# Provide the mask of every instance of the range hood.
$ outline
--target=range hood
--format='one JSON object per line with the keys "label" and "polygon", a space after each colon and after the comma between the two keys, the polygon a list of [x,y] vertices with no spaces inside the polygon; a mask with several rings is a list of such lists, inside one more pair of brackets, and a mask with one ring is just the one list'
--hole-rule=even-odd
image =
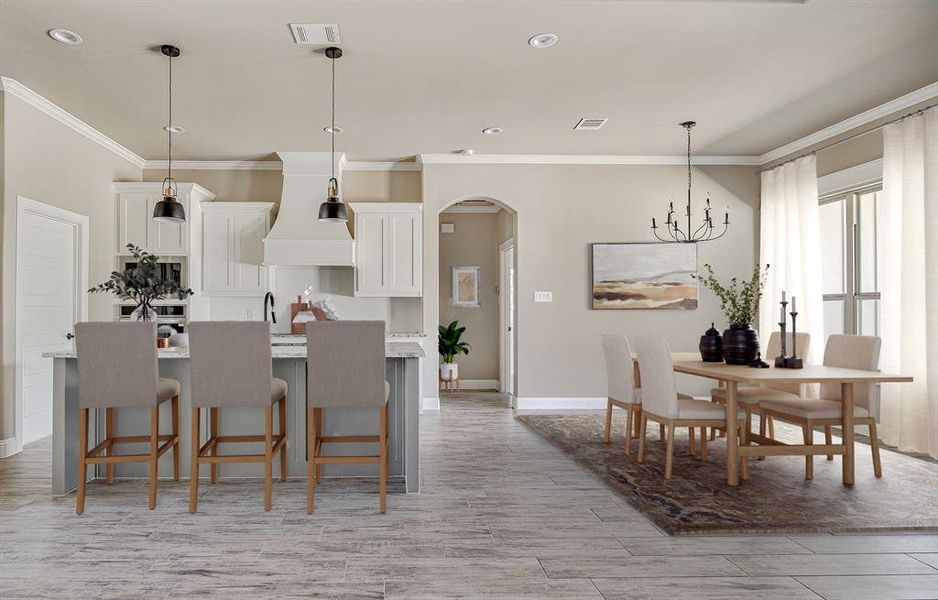
{"label": "range hood", "polygon": [[[347,225],[342,223],[322,223],[318,221],[319,206],[325,199],[332,168],[330,152],[277,152],[282,162],[283,184],[278,217],[264,241],[264,264],[270,266],[354,266],[354,243]],[[344,154],[336,154],[335,172],[341,194],[342,170],[346,161]]]}

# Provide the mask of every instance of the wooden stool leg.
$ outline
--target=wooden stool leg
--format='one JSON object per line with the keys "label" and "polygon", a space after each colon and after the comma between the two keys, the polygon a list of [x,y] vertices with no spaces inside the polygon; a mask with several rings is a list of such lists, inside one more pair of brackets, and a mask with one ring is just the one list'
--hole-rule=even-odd
{"label": "wooden stool leg", "polygon": [[634,421],[634,427],[633,438],[639,438],[640,428],[643,427],[641,418],[642,414],[642,409],[641,404],[633,404],[633,410],[635,414],[633,419]]}
{"label": "wooden stool leg", "polygon": [[675,426],[672,422],[668,424],[668,431],[666,451],[665,476],[666,480],[671,478],[673,463]]}
{"label": "wooden stool leg", "polygon": [[[316,437],[321,438],[323,434],[323,422],[324,418],[323,411],[321,407],[315,409]],[[321,483],[322,464],[317,463],[315,467],[316,484]]]}
{"label": "wooden stool leg", "polygon": [[643,412],[640,419],[641,423],[639,431],[639,444],[637,460],[638,463],[643,463],[644,459],[645,443],[647,424],[647,415]]}
{"label": "wooden stool leg", "polygon": [[631,455],[631,447],[633,427],[633,422],[635,415],[634,404],[627,409],[627,422],[625,436],[625,446],[624,451],[626,455]]}
{"label": "wooden stool leg", "polygon": [[89,427],[88,421],[89,417],[89,409],[82,407],[79,411],[79,441],[78,464],[78,486],[76,500],[76,514],[82,514],[84,509],[86,489],[87,469],[87,464],[86,460],[88,451],[87,447]]}
{"label": "wooden stool leg", "polygon": [[173,459],[173,478],[176,482],[180,480],[180,461],[178,445],[179,437],[179,398],[176,394],[171,401],[171,410],[173,445],[172,449]]}
{"label": "wooden stool leg", "polygon": [[[279,400],[279,432],[281,437],[286,440],[287,431],[286,416],[286,395]],[[280,463],[281,481],[287,481],[288,477],[288,472],[286,446],[286,441],[284,441],[280,448]]]}
{"label": "wooden stool leg", "polygon": [[[745,418],[743,420],[740,424],[740,429],[739,446],[748,446],[749,444],[748,438],[750,429],[751,417],[747,409]],[[749,480],[749,458],[746,454],[739,457],[740,465],[740,479],[745,480]]]}
{"label": "wooden stool leg", "polygon": [[388,455],[387,445],[388,429],[388,408],[386,404],[380,408],[379,421],[379,447],[380,463],[379,486],[379,513],[386,513],[386,501],[387,479],[388,465],[387,461]]}
{"label": "wooden stool leg", "polygon": [[[764,411],[760,411],[759,430],[759,435],[765,438],[766,432],[766,425],[767,417]],[[766,460],[764,455],[762,456],[758,456],[756,460],[762,461]]]}
{"label": "wooden stool leg", "polygon": [[315,408],[307,408],[307,513],[312,514],[314,510],[315,478],[315,466],[317,437],[315,425]]}
{"label": "wooden stool leg", "polygon": [[663,424],[659,424],[659,437],[662,442],[666,442],[665,425]]}
{"label": "wooden stool leg", "polygon": [[775,439],[774,417],[769,416],[767,421],[768,431],[768,436],[773,439]]}
{"label": "wooden stool leg", "polygon": [[692,455],[696,455],[697,452],[696,447],[696,431],[694,427],[689,427],[688,430],[689,433],[688,444],[689,453]]}
{"label": "wooden stool leg", "polygon": [[[212,440],[216,439],[218,435],[219,409],[216,406],[209,409],[209,439]],[[213,461],[210,465],[210,482],[213,484],[217,483],[218,469],[218,464]],[[209,451],[210,455],[214,457],[218,455],[218,442],[216,441]]]}
{"label": "wooden stool leg", "polygon": [[[825,443],[828,445],[832,445],[832,430],[831,426],[825,426]],[[833,455],[829,454],[825,457],[829,461],[833,461]]]}
{"label": "wooden stool leg", "polygon": [[[808,422],[802,425],[804,442],[805,445],[813,445],[813,428],[810,422]],[[813,479],[813,455],[806,455],[805,460],[805,479],[809,480]]]}
{"label": "wooden stool leg", "polygon": [[200,409],[193,407],[191,414],[190,471],[189,513],[195,513],[197,508],[199,470],[200,430]]}
{"label": "wooden stool leg", "polygon": [[609,443],[611,438],[612,415],[613,411],[613,405],[611,400],[607,399],[607,404],[605,416],[604,432],[603,439],[604,443]]}
{"label": "wooden stool leg", "polygon": [[159,442],[158,438],[159,424],[159,406],[152,406],[150,410],[150,448],[149,471],[150,480],[149,483],[149,499],[148,506],[149,510],[154,510],[156,506],[158,473],[158,452]]}
{"label": "wooden stool leg", "polygon": [[[114,408],[109,407],[105,409],[105,419],[106,423],[105,430],[105,436],[107,440],[112,440],[114,436]],[[106,471],[106,483],[110,485],[113,483],[114,475],[114,464],[107,464],[105,469]],[[113,455],[113,441],[105,447],[105,454],[108,458]]]}
{"label": "wooden stool leg", "polygon": [[264,511],[270,511],[272,507],[272,479],[273,459],[272,452],[273,444],[272,440],[273,434],[273,407],[270,406],[265,409],[265,447],[264,464],[265,470],[264,493]]}
{"label": "wooden stool leg", "polygon": [[868,419],[869,434],[875,477],[882,477],[882,470],[876,424],[873,418]]}
{"label": "wooden stool leg", "polygon": [[[707,444],[708,440],[708,436],[707,427],[701,427],[700,452],[700,459],[703,463],[707,460],[708,450]],[[711,432],[712,434],[712,427]]]}

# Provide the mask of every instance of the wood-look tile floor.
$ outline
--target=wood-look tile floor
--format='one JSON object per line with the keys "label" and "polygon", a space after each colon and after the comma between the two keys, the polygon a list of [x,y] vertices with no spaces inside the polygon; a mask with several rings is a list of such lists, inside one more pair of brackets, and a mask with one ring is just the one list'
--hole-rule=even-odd
{"label": "wood-look tile floor", "polygon": [[274,486],[274,511],[263,513],[260,482],[237,480],[202,485],[199,514],[186,512],[187,484],[161,480],[157,510],[146,511],[146,487],[142,480],[90,485],[85,515],[74,516],[74,497],[50,498],[50,443],[41,441],[15,457],[0,461],[0,598],[319,598],[654,599],[843,599],[938,598],[938,535],[896,533],[887,535],[666,536],[613,492],[513,417],[506,398],[495,393],[463,392],[444,396],[441,412],[421,415],[422,494],[392,494],[387,515],[378,515],[375,485],[369,481],[323,481],[315,516],[305,515],[305,485],[301,477]]}

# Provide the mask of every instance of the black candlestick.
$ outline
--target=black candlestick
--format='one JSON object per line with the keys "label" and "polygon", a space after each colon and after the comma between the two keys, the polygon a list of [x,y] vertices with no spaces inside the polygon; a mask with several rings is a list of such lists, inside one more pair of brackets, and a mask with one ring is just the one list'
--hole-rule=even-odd
{"label": "black candlestick", "polygon": [[793,310],[790,314],[792,318],[792,355],[786,359],[786,368],[797,369],[801,369],[804,367],[802,358],[797,357],[796,334],[796,320],[798,312]]}
{"label": "black candlestick", "polygon": [[786,328],[787,324],[785,321],[784,316],[787,308],[788,302],[783,299],[780,303],[782,307],[781,315],[783,319],[777,324],[779,324],[781,335],[781,354],[775,358],[775,367],[780,368],[786,368],[788,359],[786,347],[787,344],[786,339]]}

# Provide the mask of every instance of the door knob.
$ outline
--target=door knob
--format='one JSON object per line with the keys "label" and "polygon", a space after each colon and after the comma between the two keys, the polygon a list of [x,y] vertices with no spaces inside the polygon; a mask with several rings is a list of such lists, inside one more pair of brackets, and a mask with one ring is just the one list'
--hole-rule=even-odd
{"label": "door knob", "polygon": [[74,334],[73,334],[69,332],[65,336],[67,340],[70,340],[74,338],[75,337]]}

